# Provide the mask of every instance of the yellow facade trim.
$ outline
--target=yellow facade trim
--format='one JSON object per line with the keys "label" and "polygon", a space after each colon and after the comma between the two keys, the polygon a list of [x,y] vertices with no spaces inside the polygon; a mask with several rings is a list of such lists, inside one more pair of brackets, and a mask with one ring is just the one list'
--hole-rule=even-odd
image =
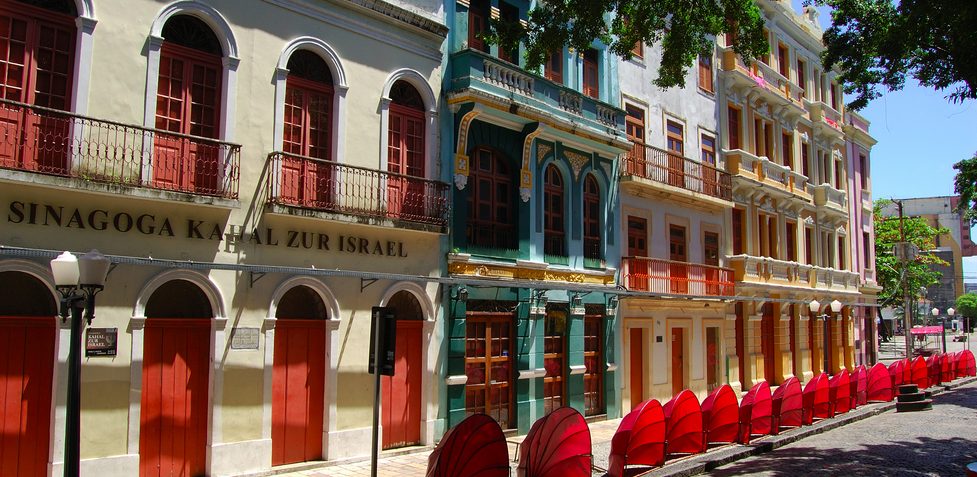
{"label": "yellow facade trim", "polygon": [[614,275],[597,275],[569,270],[545,270],[524,268],[516,266],[508,266],[493,264],[457,262],[449,264],[448,269],[450,275],[463,275],[490,278],[531,280],[540,281],[554,281],[574,283],[604,285],[614,285]]}

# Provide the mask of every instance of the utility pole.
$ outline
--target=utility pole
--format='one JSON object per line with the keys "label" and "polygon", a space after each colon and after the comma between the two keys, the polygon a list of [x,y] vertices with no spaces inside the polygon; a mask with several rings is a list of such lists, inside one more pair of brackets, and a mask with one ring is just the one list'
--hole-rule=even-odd
{"label": "utility pole", "polygon": [[899,220],[900,240],[902,268],[902,283],[904,295],[904,330],[906,353],[906,358],[912,358],[913,345],[911,332],[912,324],[912,311],[911,296],[909,290],[908,259],[909,261],[910,248],[906,242],[904,223],[903,205],[902,201],[892,200],[898,206]]}

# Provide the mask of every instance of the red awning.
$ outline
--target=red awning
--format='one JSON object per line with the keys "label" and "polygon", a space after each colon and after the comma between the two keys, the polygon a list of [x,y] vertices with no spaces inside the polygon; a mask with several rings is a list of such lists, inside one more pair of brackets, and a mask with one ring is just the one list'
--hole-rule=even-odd
{"label": "red awning", "polygon": [[805,385],[803,392],[804,412],[804,425],[810,425],[814,418],[823,419],[832,417],[832,409],[830,399],[828,378],[825,373],[821,373],[812,379]]}
{"label": "red awning", "polygon": [[834,415],[845,413],[849,411],[851,407],[851,400],[850,377],[848,370],[843,370],[831,377],[829,382],[830,396]]}
{"label": "red awning", "polygon": [[748,444],[752,435],[766,435],[770,433],[772,424],[772,403],[769,385],[766,381],[760,381],[749,390],[740,403],[740,443]]}
{"label": "red awning", "polygon": [[916,384],[919,390],[923,390],[929,386],[928,367],[924,357],[919,356],[913,360],[910,366],[911,372],[911,378],[909,382],[911,384]]}
{"label": "red awning", "polygon": [[738,403],[735,393],[728,384],[723,384],[709,395],[702,403],[701,407],[705,431],[705,443],[732,443],[736,441],[739,423],[738,414]]}
{"label": "red awning", "polygon": [[474,414],[465,419],[445,434],[429,457],[426,477],[455,477],[465,475],[475,475],[489,477],[509,477],[508,448],[501,428],[495,420],[484,414]]}
{"label": "red awning", "polygon": [[917,335],[936,334],[943,334],[943,327],[938,325],[934,325],[932,326],[921,326],[915,327],[910,330],[911,334]]}
{"label": "red awning", "polygon": [[622,420],[612,439],[608,470],[608,474],[612,477],[623,477],[625,465],[633,465],[658,466],[664,464],[665,450],[665,424],[662,406],[657,400],[652,399],[641,403],[626,416]]}
{"label": "red awning", "polygon": [[890,372],[883,363],[877,363],[869,370],[867,379],[866,392],[867,401],[872,402],[890,402],[893,398],[893,380],[894,376],[890,376]]}
{"label": "red awning", "polygon": [[666,421],[666,454],[692,454],[701,452],[703,448],[703,422],[701,410],[698,400],[690,390],[686,389],[674,397],[662,408]]}
{"label": "red awning", "polygon": [[772,410],[774,421],[771,431],[775,434],[779,433],[781,427],[790,428],[802,426],[803,408],[802,390],[797,377],[791,377],[786,380],[777,388],[772,397]]}
{"label": "red awning", "polygon": [[535,422],[520,447],[519,465],[517,471],[517,476],[550,477],[590,477],[592,472],[592,451],[590,430],[583,416],[572,407],[561,407]]}

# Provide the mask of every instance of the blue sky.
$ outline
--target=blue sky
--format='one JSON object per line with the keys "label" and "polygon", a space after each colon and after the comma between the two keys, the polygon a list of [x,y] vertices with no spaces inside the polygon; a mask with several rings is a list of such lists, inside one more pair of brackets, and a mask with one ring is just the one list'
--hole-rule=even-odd
{"label": "blue sky", "polygon": [[[910,79],[902,90],[890,92],[883,90],[883,96],[873,101],[859,113],[871,122],[870,132],[879,142],[871,151],[871,166],[873,199],[923,197],[953,195],[954,163],[977,154],[977,101],[953,104],[944,99],[947,93],[922,87]],[[977,257],[964,258],[964,273],[966,281],[977,281]],[[830,17],[826,9],[821,8],[820,24],[824,28],[830,27]],[[791,0],[796,10],[800,11],[801,0]]]}

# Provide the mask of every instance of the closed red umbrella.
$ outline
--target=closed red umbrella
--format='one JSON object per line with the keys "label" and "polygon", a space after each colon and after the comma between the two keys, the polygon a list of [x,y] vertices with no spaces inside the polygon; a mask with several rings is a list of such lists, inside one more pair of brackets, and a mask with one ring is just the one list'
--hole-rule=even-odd
{"label": "closed red umbrella", "polygon": [[973,353],[971,350],[965,350],[961,352],[961,356],[957,365],[963,370],[962,376],[977,376],[977,362]]}
{"label": "closed red umbrella", "polygon": [[748,444],[753,435],[765,435],[771,433],[772,421],[772,405],[770,389],[767,381],[761,381],[752,387],[740,403],[740,443]]}
{"label": "closed red umbrella", "polygon": [[859,365],[850,376],[851,394],[851,410],[867,403],[867,371],[865,365]]}
{"label": "closed red umbrella", "polygon": [[832,417],[832,410],[829,387],[828,378],[825,373],[820,373],[805,385],[803,392],[804,410],[804,424],[809,425],[816,419],[823,419]]}
{"label": "closed red umbrella", "polygon": [[508,450],[501,427],[494,419],[484,414],[473,414],[451,429],[446,433],[428,458],[427,477],[458,477],[462,476],[493,477],[509,477]]}
{"label": "closed red umbrella", "polygon": [[910,370],[911,378],[907,384],[916,384],[920,390],[929,387],[929,381],[927,364],[924,357],[920,356],[913,360],[910,366]]}
{"label": "closed red umbrella", "polygon": [[834,415],[845,413],[849,411],[851,406],[850,381],[850,376],[847,370],[843,370],[831,377],[829,384],[830,394],[830,398]]}
{"label": "closed red umbrella", "polygon": [[904,384],[904,374],[905,374],[903,369],[905,365],[903,360],[899,360],[894,362],[889,365],[888,370],[893,389],[897,389],[899,385]]}
{"label": "closed red umbrella", "polygon": [[591,437],[589,427],[581,414],[572,407],[561,407],[535,422],[520,447],[520,457],[516,475],[523,477],[587,477],[591,476],[592,460]]}
{"label": "closed red umbrella", "polygon": [[955,378],[953,366],[953,356],[950,354],[943,354],[940,360],[941,382],[949,382],[954,380]]}
{"label": "closed red umbrella", "polygon": [[723,384],[712,392],[702,403],[701,409],[703,417],[704,433],[705,433],[704,444],[719,443],[732,443],[736,441],[739,426],[738,403],[734,392],[728,384]]}
{"label": "closed red umbrella", "polygon": [[803,421],[803,403],[801,385],[796,377],[791,377],[783,382],[774,392],[772,396],[772,413],[773,417],[772,434],[778,434],[781,428],[792,428],[801,426]]}
{"label": "closed red umbrella", "polygon": [[926,358],[927,375],[928,383],[931,386],[941,384],[941,362],[940,354],[938,353]]}
{"label": "closed red umbrella", "polygon": [[894,396],[894,390],[891,376],[887,367],[881,363],[877,363],[868,371],[866,400],[869,402],[888,402],[892,400]]}
{"label": "closed red umbrella", "polygon": [[681,392],[665,404],[663,411],[666,422],[666,454],[692,454],[701,452],[703,448],[703,420],[699,402],[692,392],[686,389]]}
{"label": "closed red umbrella", "polygon": [[632,465],[659,466],[664,463],[665,455],[665,423],[662,405],[656,400],[652,399],[641,403],[628,414],[621,422],[612,439],[608,470],[608,475],[612,477],[623,477],[625,466]]}

